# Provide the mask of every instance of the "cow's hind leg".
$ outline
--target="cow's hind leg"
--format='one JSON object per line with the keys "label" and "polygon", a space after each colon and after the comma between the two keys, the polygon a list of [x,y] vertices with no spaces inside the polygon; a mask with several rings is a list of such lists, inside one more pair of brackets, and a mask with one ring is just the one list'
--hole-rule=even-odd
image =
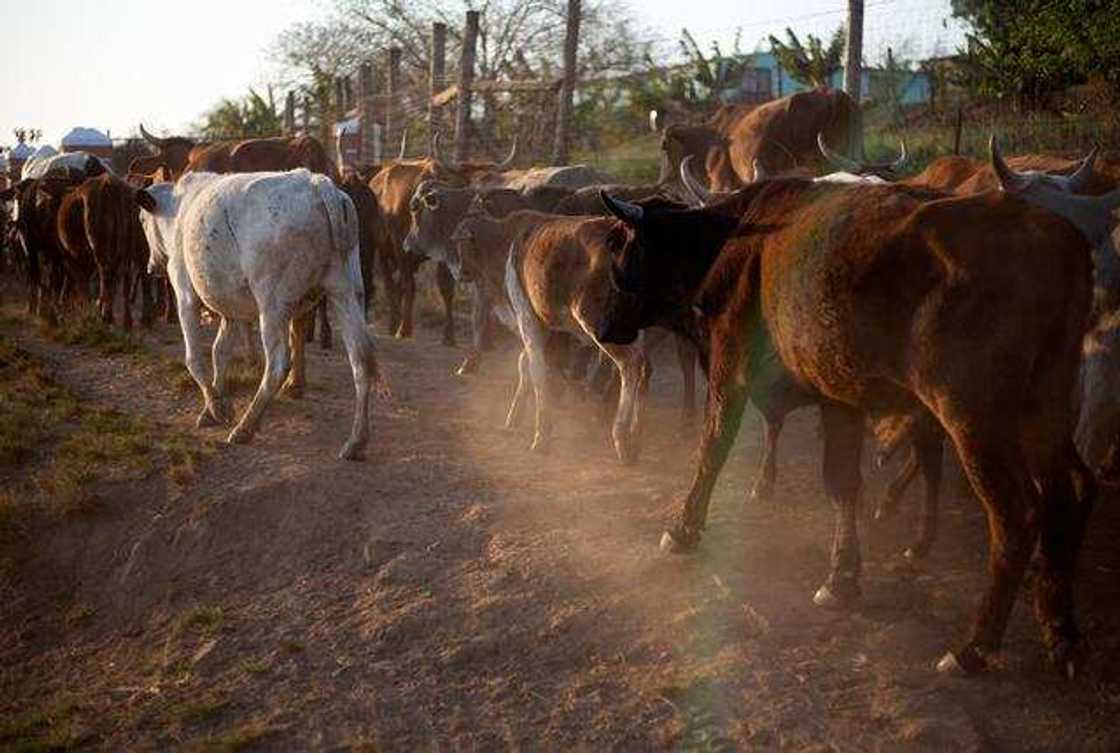
{"label": "cow's hind leg", "polygon": [[226,425],[232,421],[232,412],[228,397],[228,370],[236,343],[233,333],[238,324],[222,316],[212,347],[213,383],[213,403],[207,410],[213,423]]}
{"label": "cow's hind leg", "polygon": [[942,469],[944,436],[938,427],[932,427],[914,432],[913,460],[925,481],[925,494],[923,500],[918,535],[914,543],[903,552],[904,557],[912,560],[924,557],[929,551],[936,538]]}
{"label": "cow's hind leg", "polygon": [[[302,317],[293,321],[290,327],[290,345],[292,356],[292,364],[289,375],[282,388],[284,394],[293,399],[299,399],[303,398],[306,382],[306,367],[305,342],[312,335],[316,314],[314,308]],[[309,318],[312,324],[306,323]]]}
{"label": "cow's hind leg", "polygon": [[410,256],[402,260],[400,266],[400,301],[399,326],[394,335],[398,338],[410,338],[413,334],[413,320],[416,291],[416,271],[421,260],[417,260]]}
{"label": "cow's hind leg", "polygon": [[483,349],[483,341],[490,317],[490,302],[481,284],[471,285],[472,311],[471,319],[472,323],[472,348],[456,371],[457,376],[466,376],[477,372]]}
{"label": "cow's hind leg", "polygon": [[519,425],[525,398],[531,379],[529,372],[528,352],[523,348],[518,357],[518,379],[513,397],[508,410],[505,425],[505,429],[513,429]]}
{"label": "cow's hind leg", "polygon": [[762,412],[763,430],[763,449],[756,477],[749,493],[749,500],[754,501],[768,501],[772,498],[776,477],[776,459],[778,440],[784,425],[784,415],[772,415]]}
{"label": "cow's hind leg", "polygon": [[191,288],[189,279],[184,270],[175,291],[177,311],[184,340],[186,367],[202,393],[204,404],[196,422],[197,427],[210,426],[219,421],[220,410],[217,406],[213,390],[206,377],[202,356],[201,330],[199,322],[199,313],[201,304]]}
{"label": "cow's hind leg", "polygon": [[443,302],[445,318],[442,343],[446,346],[455,346],[457,342],[455,333],[454,310],[455,280],[446,264],[440,263],[437,266],[436,276],[437,286]]}
{"label": "cow's hind leg", "polygon": [[685,426],[690,426],[695,422],[696,414],[696,389],[695,368],[697,357],[696,347],[686,338],[676,335],[676,351],[681,372],[683,385],[682,408],[682,421]]}
{"label": "cow's hind leg", "polygon": [[237,425],[227,438],[227,442],[243,444],[250,441],[257,430],[264,411],[286,378],[290,367],[290,348],[288,340],[290,321],[288,317],[267,318],[262,314],[260,318],[261,338],[265,353],[265,366],[260,384],[249,406]]}
{"label": "cow's hind leg", "polygon": [[874,514],[875,520],[884,520],[892,516],[896,513],[902,498],[911,483],[919,471],[919,462],[917,450],[912,447],[903,466],[891,481],[886,491],[876,507]]}
{"label": "cow's hind leg", "polygon": [[364,311],[354,291],[361,279],[351,280],[339,270],[326,281],[327,290],[342,330],[342,336],[353,374],[355,389],[355,412],[350,436],[340,453],[340,458],[351,460],[361,459],[370,436],[369,423],[369,400],[371,383],[377,381],[380,390],[387,392],[387,387],[380,377],[373,342],[365,325]]}
{"label": "cow's hind leg", "polygon": [[863,421],[860,413],[847,407],[833,404],[821,405],[822,424],[824,432],[824,452],[823,471],[825,487],[835,512],[835,524],[829,577],[814,595],[814,604],[825,607],[843,606],[858,598],[860,591],[861,555],[858,533],[857,512],[861,482],[860,461],[863,439]]}
{"label": "cow's hind leg", "polygon": [[328,315],[326,298],[324,296],[319,302],[316,307],[319,321],[319,346],[321,350],[328,350],[332,349],[333,333]]}
{"label": "cow's hind leg", "polygon": [[649,362],[640,344],[629,346],[604,345],[600,346],[613,360],[618,370],[620,382],[619,395],[611,435],[615,450],[621,462],[628,465],[636,462],[640,451],[641,419],[642,415],[641,405],[642,395],[648,383],[650,372]]}

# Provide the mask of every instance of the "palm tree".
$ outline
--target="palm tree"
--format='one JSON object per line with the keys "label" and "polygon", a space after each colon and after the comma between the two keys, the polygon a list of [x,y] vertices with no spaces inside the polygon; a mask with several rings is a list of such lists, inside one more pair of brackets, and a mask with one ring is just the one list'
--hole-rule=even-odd
{"label": "palm tree", "polygon": [[788,42],[783,42],[773,35],[769,37],[775,59],[783,68],[787,70],[793,79],[811,88],[828,88],[831,74],[841,68],[846,42],[846,32],[842,25],[833,34],[826,48],[820,38],[810,34],[806,37],[807,45],[803,45],[792,29],[786,28]]}

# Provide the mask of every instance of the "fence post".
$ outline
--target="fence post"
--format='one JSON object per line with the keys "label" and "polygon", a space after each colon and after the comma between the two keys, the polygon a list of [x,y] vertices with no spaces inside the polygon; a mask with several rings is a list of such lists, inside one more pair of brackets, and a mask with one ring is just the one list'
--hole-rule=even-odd
{"label": "fence post", "polygon": [[390,47],[387,52],[387,79],[385,121],[385,141],[389,149],[394,149],[399,145],[404,125],[400,100],[401,93],[400,74],[402,49],[398,47]]}
{"label": "fence post", "polygon": [[295,91],[289,91],[286,96],[284,114],[284,131],[286,135],[290,137],[295,135],[296,128],[295,109]]}
{"label": "fence post", "polygon": [[428,128],[428,155],[432,154],[434,147],[434,141],[439,129],[439,123],[440,109],[431,100],[446,87],[446,40],[447,28],[445,24],[440,22],[434,22],[432,28],[430,58],[430,76],[429,99],[427,118]]}
{"label": "fence post", "polygon": [[849,154],[858,161],[863,160],[863,150],[861,88],[862,68],[861,70],[863,30],[864,0],[848,0],[848,11],[846,57],[844,73],[844,89],[854,102],[856,110],[856,118],[850,129]]}
{"label": "fence post", "polygon": [[372,165],[381,161],[381,151],[378,147],[375,129],[376,125],[376,115],[374,99],[374,83],[372,66],[369,62],[361,63],[359,74],[360,117],[361,119],[359,156],[358,161],[360,165]]}
{"label": "fence post", "polygon": [[462,46],[462,52],[460,61],[456,117],[454,160],[458,163],[465,161],[470,154],[470,124],[471,86],[473,81],[479,23],[479,11],[467,11]]}
{"label": "fence post", "polygon": [[311,95],[306,94],[303,96],[302,107],[302,128],[304,135],[311,135],[310,130],[311,123],[312,105]]}
{"label": "fence post", "polygon": [[581,20],[581,0],[567,0],[567,22],[564,53],[564,67],[562,84],[559,91],[553,160],[554,165],[568,165],[570,148],[569,129],[577,71],[577,56],[580,24]]}

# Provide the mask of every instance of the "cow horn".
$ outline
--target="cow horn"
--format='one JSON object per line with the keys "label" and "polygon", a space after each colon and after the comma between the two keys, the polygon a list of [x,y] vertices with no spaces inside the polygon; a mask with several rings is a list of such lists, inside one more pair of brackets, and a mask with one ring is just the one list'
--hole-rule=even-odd
{"label": "cow horn", "polygon": [[990,156],[993,168],[999,180],[1004,191],[1012,193],[1022,190],[1025,186],[1025,177],[1009,168],[1002,155],[996,136],[992,134],[989,142]]}
{"label": "cow horn", "polygon": [[650,130],[655,133],[659,132],[661,130],[664,123],[664,119],[661,113],[656,109],[651,109],[649,113],[649,120]]}
{"label": "cow horn", "polygon": [[1089,153],[1079,164],[1077,168],[1068,178],[1068,185],[1071,192],[1076,193],[1081,193],[1091,179],[1094,173],[1094,164],[1098,151],[1098,147],[1094,146]]}
{"label": "cow horn", "polygon": [[599,195],[601,200],[605,207],[617,218],[629,224],[640,222],[643,218],[644,214],[644,209],[639,205],[622,200],[613,198],[606,190],[600,188]]}
{"label": "cow horn", "polygon": [[403,160],[406,155],[408,139],[408,131],[409,130],[405,129],[402,134],[400,149],[398,157],[398,160]]}
{"label": "cow horn", "polygon": [[770,177],[768,173],[762,164],[759,159],[755,158],[752,163],[753,175],[753,181],[757,183],[761,181],[766,180]]}
{"label": "cow horn", "polygon": [[495,169],[499,171],[505,170],[511,167],[517,155],[519,138],[515,134],[508,156],[501,162],[496,165]]}
{"label": "cow horn", "polygon": [[817,141],[818,147],[822,155],[826,160],[842,170],[849,173],[858,174],[862,171],[863,166],[857,162],[837,153],[827,146],[823,137],[823,133],[818,132]]}
{"label": "cow horn", "polygon": [[148,132],[141,123],[139,126],[139,130],[143,139],[154,146],[161,149],[165,147],[170,139],[162,139],[155,136]]}
{"label": "cow horn", "polygon": [[682,182],[686,189],[699,204],[701,206],[706,206],[712,199],[712,194],[696,180],[691,171],[691,164],[695,155],[689,154],[681,162],[679,168],[680,175]]}
{"label": "cow horn", "polygon": [[892,171],[899,171],[908,161],[909,157],[906,145],[905,140],[900,138],[900,155],[894,162],[890,163],[889,168]]}

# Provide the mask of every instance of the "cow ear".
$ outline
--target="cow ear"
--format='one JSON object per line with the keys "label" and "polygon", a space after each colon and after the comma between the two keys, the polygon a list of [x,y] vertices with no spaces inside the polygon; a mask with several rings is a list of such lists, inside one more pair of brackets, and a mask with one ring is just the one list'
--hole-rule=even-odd
{"label": "cow ear", "polygon": [[150,213],[155,213],[157,207],[157,203],[155,199],[147,190],[142,189],[135,192],[135,199],[138,206],[142,209]]}
{"label": "cow ear", "polygon": [[643,219],[644,213],[644,209],[638,205],[611,197],[607,191],[601,189],[599,192],[600,199],[609,212],[618,219],[628,224],[633,225],[638,223]]}

